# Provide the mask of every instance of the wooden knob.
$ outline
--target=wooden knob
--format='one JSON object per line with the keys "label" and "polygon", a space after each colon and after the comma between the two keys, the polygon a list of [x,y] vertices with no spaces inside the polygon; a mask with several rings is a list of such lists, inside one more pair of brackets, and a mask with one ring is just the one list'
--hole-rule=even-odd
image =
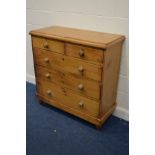
{"label": "wooden knob", "polygon": [[83,50],[84,49],[80,49],[79,54],[80,57],[84,57],[85,55],[85,54]]}
{"label": "wooden knob", "polygon": [[84,88],[83,84],[79,84],[78,87],[78,89],[83,90]]}
{"label": "wooden knob", "polygon": [[84,107],[84,103],[82,102],[83,101],[79,102],[79,107],[82,108]]}
{"label": "wooden knob", "polygon": [[52,94],[51,90],[48,90],[46,91],[47,95],[52,96]]}
{"label": "wooden knob", "polygon": [[78,71],[82,73],[84,70],[83,66],[79,66]]}
{"label": "wooden knob", "polygon": [[44,58],[44,62],[47,63],[49,63],[49,58]]}
{"label": "wooden knob", "polygon": [[45,76],[46,78],[50,78],[51,77],[50,73],[46,73]]}
{"label": "wooden knob", "polygon": [[47,42],[46,41],[43,45],[44,48],[48,48],[49,47]]}

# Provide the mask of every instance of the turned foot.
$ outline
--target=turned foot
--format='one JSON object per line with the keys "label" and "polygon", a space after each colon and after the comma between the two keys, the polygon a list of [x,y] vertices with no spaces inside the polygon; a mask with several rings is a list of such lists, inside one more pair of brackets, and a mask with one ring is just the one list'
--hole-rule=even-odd
{"label": "turned foot", "polygon": [[102,125],[96,125],[96,129],[101,129]]}
{"label": "turned foot", "polygon": [[45,104],[42,100],[38,99],[39,104],[45,105],[43,104]]}
{"label": "turned foot", "polygon": [[41,105],[42,104],[44,103],[42,101],[38,99],[38,101]]}

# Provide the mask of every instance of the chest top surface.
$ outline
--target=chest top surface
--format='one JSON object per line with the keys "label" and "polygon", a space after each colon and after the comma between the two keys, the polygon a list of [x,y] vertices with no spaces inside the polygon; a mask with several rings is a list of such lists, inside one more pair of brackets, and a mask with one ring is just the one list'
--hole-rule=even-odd
{"label": "chest top surface", "polygon": [[116,43],[124,40],[126,38],[122,35],[108,33],[98,32],[86,30],[77,29],[73,28],[69,28],[57,26],[50,26],[52,27],[40,28],[42,29],[32,30],[30,33],[31,35],[43,37],[54,39],[63,40],[61,41],[66,41],[74,43],[80,44],[97,47],[99,48],[103,48],[105,49],[110,46]]}

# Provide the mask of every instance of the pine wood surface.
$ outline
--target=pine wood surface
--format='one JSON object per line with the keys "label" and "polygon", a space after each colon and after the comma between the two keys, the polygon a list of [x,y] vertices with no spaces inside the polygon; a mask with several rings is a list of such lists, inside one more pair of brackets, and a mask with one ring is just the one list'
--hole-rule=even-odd
{"label": "pine wood surface", "polygon": [[[73,74],[67,72],[61,71],[60,71],[53,69],[51,70],[44,67],[38,66],[36,66],[36,77],[39,78],[40,78],[46,81],[51,82],[57,83],[62,85],[63,86],[73,90],[77,92],[82,95],[85,95],[94,99],[100,99],[100,90],[101,84],[99,82],[92,80],[91,80],[84,78],[80,78],[77,76]],[[83,87],[81,90],[79,87],[79,85],[82,85]]]}
{"label": "pine wood surface", "polygon": [[125,38],[124,36],[120,35],[83,30],[62,27],[56,26],[52,26],[54,27],[49,27],[31,31],[30,33],[32,37],[32,44],[34,64],[36,80],[36,93],[39,99],[40,100],[83,119],[94,124],[99,128],[103,124],[112,113],[115,110],[116,104],[117,89],[120,65],[121,54],[123,42]]}
{"label": "pine wood surface", "polygon": [[[59,70],[63,70],[68,72],[73,73],[82,77],[86,77],[86,78],[95,80],[100,81],[101,81],[101,75],[102,65],[97,65],[89,63],[86,62],[72,57],[70,57],[60,54],[53,52],[53,53],[49,51],[44,50],[36,48],[34,48],[33,52],[34,50],[35,63],[42,66],[49,68],[57,68]],[[48,59],[48,62],[44,61]],[[81,69],[84,71],[79,71]]]}
{"label": "pine wood surface", "polygon": [[[47,98],[58,101],[67,106],[73,108],[82,112],[85,113],[89,114],[95,117],[97,117],[99,114],[99,104],[98,102],[87,98],[77,94],[70,90],[59,85],[54,83],[50,83],[41,79],[37,79],[38,89],[38,93],[41,94]],[[83,104],[81,107],[80,103]]]}
{"label": "pine wood surface", "polygon": [[109,46],[113,45],[113,44],[121,41],[125,39],[125,37],[121,35],[112,34],[108,33],[98,32],[88,30],[84,30],[72,28],[63,27],[59,26],[54,26],[50,27],[42,28],[40,29],[31,31],[30,34],[32,35],[39,36],[43,36],[51,39],[55,39],[69,42],[73,42],[79,44],[91,46],[102,48],[104,49],[108,47]]}

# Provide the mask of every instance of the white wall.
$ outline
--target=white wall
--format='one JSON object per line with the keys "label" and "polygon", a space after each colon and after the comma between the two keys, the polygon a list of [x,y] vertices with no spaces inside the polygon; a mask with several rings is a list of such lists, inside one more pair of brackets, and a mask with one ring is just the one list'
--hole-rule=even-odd
{"label": "white wall", "polygon": [[115,115],[128,121],[129,99],[129,69],[129,43],[128,24],[129,26],[128,17],[128,0],[27,0],[27,47],[26,45],[27,51],[27,81],[34,82],[34,72],[33,68],[32,55],[31,42],[29,34],[28,34],[30,30],[42,27],[54,25],[59,25],[63,26],[79,28],[106,32],[122,34],[126,36],[126,40],[124,43],[121,63],[121,67],[119,79],[119,85],[118,90],[117,101],[118,105],[114,114]]}

